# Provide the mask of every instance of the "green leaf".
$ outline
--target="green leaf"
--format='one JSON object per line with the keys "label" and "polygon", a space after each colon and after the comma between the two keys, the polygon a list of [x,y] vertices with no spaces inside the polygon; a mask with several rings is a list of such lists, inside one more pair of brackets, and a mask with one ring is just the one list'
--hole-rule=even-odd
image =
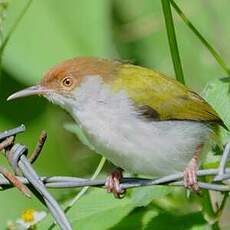
{"label": "green leaf", "polygon": [[206,224],[204,225],[200,225],[191,227],[189,230],[209,230],[214,229],[209,226],[211,225]]}
{"label": "green leaf", "polygon": [[167,33],[170,50],[173,63],[176,76],[176,79],[182,83],[183,84],[185,84],[183,70],[180,58],[178,46],[176,36],[174,25],[174,22],[171,10],[170,0],[161,0],[164,17]]}
{"label": "green leaf", "polygon": [[150,230],[154,229],[161,230],[166,230],[170,229],[183,230],[190,229],[196,226],[202,226],[206,225],[206,222],[204,218],[203,217],[201,212],[197,212],[184,215],[178,215],[166,212],[159,214],[158,216],[152,219],[145,229],[146,230]]}
{"label": "green leaf", "polygon": [[208,103],[213,106],[213,107],[217,112],[223,120],[228,128],[230,128],[230,112],[229,114],[230,108],[230,100],[229,87],[229,83],[223,79],[224,80],[216,80],[212,81],[209,83],[208,84],[204,90],[203,94]]}
{"label": "green leaf", "polygon": [[[132,190],[125,198],[121,199],[115,199],[112,194],[106,193],[104,189],[93,189],[79,200],[69,211],[67,216],[73,227],[77,229],[99,229],[101,230],[110,228],[116,225],[124,218],[133,210],[137,207],[145,206],[150,203],[153,199],[157,199],[164,196],[170,192],[170,189],[163,188],[163,186],[155,186],[153,187],[144,187]],[[39,225],[42,229],[50,225],[52,221],[51,215],[47,220]]]}
{"label": "green leaf", "polygon": [[114,198],[111,194],[107,194],[104,190],[95,189],[95,190],[91,192],[88,196],[83,197],[80,201],[76,206],[76,207],[71,210],[68,216],[69,216],[74,228],[82,229],[107,229],[111,227],[115,224],[119,222],[122,218],[129,214],[134,207],[131,201],[128,197],[121,200],[114,199]]}
{"label": "green leaf", "polygon": [[[22,82],[28,84],[33,84],[41,79],[42,74],[51,66],[65,59],[77,56],[89,55],[96,56],[109,56],[112,52],[112,40],[110,35],[109,16],[107,9],[110,3],[106,0],[77,0],[62,1],[50,0],[42,0],[38,1],[33,1],[31,5],[14,32],[10,39],[3,56],[3,68]],[[20,11],[27,2],[24,0],[15,0],[10,4],[5,23],[5,36],[13,25]]]}
{"label": "green leaf", "polygon": [[90,143],[83,132],[81,128],[77,125],[72,123],[67,123],[69,124],[65,124],[64,127],[65,129],[74,134],[75,134],[82,143],[87,146],[92,150],[94,150],[94,148]]}
{"label": "green leaf", "polygon": [[166,186],[151,186],[149,187],[140,187],[133,190],[131,198],[133,202],[134,205],[138,207],[146,206],[147,205],[155,199],[157,199],[168,194],[174,189]]}
{"label": "green leaf", "polygon": [[148,208],[144,207],[146,208],[137,208],[135,209],[126,217],[119,223],[110,230],[130,229],[143,229],[149,222],[153,218],[157,216],[159,212],[156,208],[150,207],[152,208]]}
{"label": "green leaf", "polygon": [[[70,221],[72,225],[73,229],[82,229],[80,230],[89,229],[101,229],[99,230],[107,229],[113,226],[119,222],[123,218],[129,214],[134,208],[134,206],[130,198],[126,197],[120,200],[116,199],[110,194],[106,193],[105,190],[99,189],[93,189],[87,194],[79,200],[77,204],[70,210],[67,216]],[[40,224],[39,227],[43,228],[47,227],[50,222],[50,219],[48,224],[47,221]]]}
{"label": "green leaf", "polygon": [[134,210],[119,223],[110,230],[130,229],[142,229],[143,225],[142,224],[142,220],[145,213],[145,208],[138,208]]}

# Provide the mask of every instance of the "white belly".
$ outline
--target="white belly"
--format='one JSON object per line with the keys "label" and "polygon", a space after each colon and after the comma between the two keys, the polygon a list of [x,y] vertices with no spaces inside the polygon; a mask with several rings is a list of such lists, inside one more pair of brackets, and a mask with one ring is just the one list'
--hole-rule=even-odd
{"label": "white belly", "polygon": [[210,130],[206,125],[198,122],[186,121],[149,121],[141,118],[129,99],[127,97],[123,91],[116,94],[111,93],[110,89],[101,84],[101,82],[95,76],[83,84],[77,93],[80,99],[76,110],[70,112],[79,124],[89,141],[95,148],[96,152],[100,153],[113,163],[129,172],[152,176],[156,176],[165,175],[184,170],[191,159],[198,145],[205,142],[209,136]]}
{"label": "white belly", "polygon": [[166,175],[184,170],[195,152],[196,147],[202,143],[204,143],[209,133],[208,128],[201,124],[193,122],[181,122],[177,121],[171,122],[163,122],[160,124],[155,123],[135,124],[127,122],[125,123],[119,123],[113,126],[111,123],[104,120],[97,120],[97,127],[92,128],[88,127],[86,123],[82,125],[84,131],[89,141],[94,147],[97,152],[103,155],[115,165],[124,169],[129,172],[152,176],[157,176]]}

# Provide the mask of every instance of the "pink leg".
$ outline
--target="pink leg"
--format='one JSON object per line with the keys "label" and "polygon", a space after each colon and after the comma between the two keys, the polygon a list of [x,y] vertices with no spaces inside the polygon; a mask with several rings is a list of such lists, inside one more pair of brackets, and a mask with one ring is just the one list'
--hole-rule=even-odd
{"label": "pink leg", "polygon": [[184,185],[185,187],[190,189],[194,192],[198,192],[199,190],[198,181],[197,183],[197,178],[198,162],[199,158],[203,145],[198,145],[200,146],[197,146],[195,153],[193,157],[190,162],[186,168],[184,172]]}
{"label": "pink leg", "polygon": [[113,171],[110,176],[107,177],[106,180],[105,186],[107,190],[107,192],[110,192],[114,194],[115,198],[123,198],[122,194],[123,196],[125,192],[125,191],[121,189],[120,184],[120,180],[121,180],[123,176],[122,173],[122,169],[117,169]]}

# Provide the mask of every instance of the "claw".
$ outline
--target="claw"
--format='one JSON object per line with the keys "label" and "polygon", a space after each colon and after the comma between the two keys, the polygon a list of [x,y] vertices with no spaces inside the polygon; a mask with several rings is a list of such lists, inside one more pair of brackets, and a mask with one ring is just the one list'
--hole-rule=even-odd
{"label": "claw", "polygon": [[123,175],[122,176],[122,171],[118,169],[118,170],[113,171],[111,175],[107,177],[105,184],[105,185],[107,192],[109,192],[114,194],[115,198],[119,198],[120,199],[124,197],[125,190],[122,189],[120,185],[120,180],[122,179]]}
{"label": "claw", "polygon": [[192,159],[187,167],[184,172],[184,179],[183,177],[184,182],[184,186],[187,188],[191,189],[193,192],[198,193],[199,191],[199,187],[197,179],[198,161],[199,155],[200,157],[201,150],[203,145],[198,145],[196,149],[195,153]]}
{"label": "claw", "polygon": [[184,172],[184,186],[187,188],[191,189],[192,191],[197,193],[199,190],[199,186],[197,180],[197,167],[195,163],[193,163],[187,167]]}

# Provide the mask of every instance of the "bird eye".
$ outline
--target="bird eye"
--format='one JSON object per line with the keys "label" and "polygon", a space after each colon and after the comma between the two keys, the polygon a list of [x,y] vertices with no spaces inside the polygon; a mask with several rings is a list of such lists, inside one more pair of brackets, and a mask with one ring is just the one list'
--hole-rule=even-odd
{"label": "bird eye", "polygon": [[65,77],[62,82],[65,87],[71,87],[73,83],[73,81],[71,77]]}

